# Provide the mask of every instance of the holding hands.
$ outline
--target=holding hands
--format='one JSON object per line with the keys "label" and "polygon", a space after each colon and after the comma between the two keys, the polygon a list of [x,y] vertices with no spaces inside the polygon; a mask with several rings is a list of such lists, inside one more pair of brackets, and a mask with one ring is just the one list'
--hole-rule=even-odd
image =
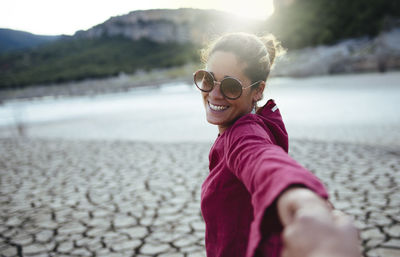
{"label": "holding hands", "polygon": [[[284,248],[282,252],[282,257],[361,257],[360,244],[358,235],[358,231],[354,226],[351,219],[340,211],[332,210],[330,206],[322,199],[307,189],[294,188],[289,190],[283,194],[278,205],[279,213],[282,221],[285,226],[283,234]],[[285,210],[281,208],[289,208]]]}

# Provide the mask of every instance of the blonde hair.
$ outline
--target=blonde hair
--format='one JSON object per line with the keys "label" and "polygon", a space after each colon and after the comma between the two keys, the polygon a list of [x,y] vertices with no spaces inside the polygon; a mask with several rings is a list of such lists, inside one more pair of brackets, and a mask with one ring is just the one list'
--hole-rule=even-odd
{"label": "blonde hair", "polygon": [[230,52],[236,55],[238,60],[247,64],[244,73],[253,83],[261,80],[266,81],[276,57],[282,55],[285,51],[278,40],[271,34],[259,37],[255,35],[241,32],[239,33],[230,33],[222,36],[212,42],[205,48],[201,50],[201,60],[205,65],[212,54],[218,51]]}

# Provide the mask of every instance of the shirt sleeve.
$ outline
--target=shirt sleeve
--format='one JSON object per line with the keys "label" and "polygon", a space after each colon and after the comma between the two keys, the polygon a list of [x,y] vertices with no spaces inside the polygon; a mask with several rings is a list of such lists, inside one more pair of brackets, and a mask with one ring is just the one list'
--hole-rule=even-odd
{"label": "shirt sleeve", "polygon": [[[263,131],[262,127],[253,126],[249,129],[246,129],[244,133],[241,131],[235,135],[230,135],[225,146],[226,159],[228,167],[245,186],[251,195],[251,199],[254,212],[254,219],[252,223],[249,238],[249,242],[246,257],[253,256],[262,236],[260,228],[265,212],[274,202],[284,190],[293,185],[300,185],[308,188],[324,198],[328,197],[327,193],[322,183],[309,171],[300,165],[293,159],[279,146],[271,143],[268,132]],[[250,130],[250,134],[245,132]]]}

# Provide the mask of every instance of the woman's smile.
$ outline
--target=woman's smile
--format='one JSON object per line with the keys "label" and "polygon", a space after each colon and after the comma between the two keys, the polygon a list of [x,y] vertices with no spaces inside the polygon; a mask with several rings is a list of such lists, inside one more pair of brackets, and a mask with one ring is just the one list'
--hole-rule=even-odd
{"label": "woman's smile", "polygon": [[230,107],[227,105],[225,105],[213,104],[209,101],[208,100],[208,104],[211,110],[221,112],[226,110]]}

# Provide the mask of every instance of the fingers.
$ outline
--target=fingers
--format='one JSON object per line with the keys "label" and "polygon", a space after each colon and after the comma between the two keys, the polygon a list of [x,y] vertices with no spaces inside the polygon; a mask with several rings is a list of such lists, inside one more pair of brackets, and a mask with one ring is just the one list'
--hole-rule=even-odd
{"label": "fingers", "polygon": [[358,234],[358,230],[353,226],[351,217],[347,216],[342,212],[334,210],[330,213],[329,217],[324,218],[312,216],[310,213],[298,213],[292,223],[285,227],[283,234],[284,248],[282,252],[282,257],[299,257],[322,256],[329,257],[327,256],[360,257]]}

